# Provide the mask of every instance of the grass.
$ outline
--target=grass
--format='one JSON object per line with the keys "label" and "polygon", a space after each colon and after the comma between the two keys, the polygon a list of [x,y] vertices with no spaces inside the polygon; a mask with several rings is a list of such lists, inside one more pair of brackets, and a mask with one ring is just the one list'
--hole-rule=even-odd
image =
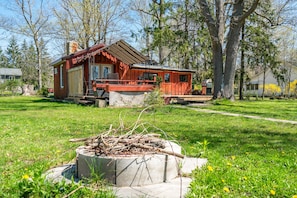
{"label": "grass", "polygon": [[265,117],[272,118],[292,120],[297,121],[296,108],[294,104],[296,103],[296,100],[282,99],[284,100],[263,100],[243,101],[245,102],[239,101],[231,102],[227,100],[220,100],[212,102],[215,105],[206,107],[206,108],[215,110],[224,111],[235,113],[240,113]]}
{"label": "grass", "polygon": [[[208,164],[200,170],[193,171],[191,187],[187,197],[293,197],[297,195],[297,181],[294,177],[297,173],[297,152],[296,148],[297,136],[297,126],[289,124],[283,124],[240,117],[234,117],[198,112],[188,109],[166,106],[142,115],[142,121],[150,123],[164,130],[170,138],[178,140],[184,149],[184,153],[190,156],[200,156],[208,158]],[[70,138],[86,137],[95,135],[102,131],[107,130],[111,124],[115,127],[119,125],[119,114],[124,121],[125,125],[130,126],[135,122],[141,110],[134,108],[97,108],[80,106],[73,104],[51,102],[47,99],[35,97],[0,97],[0,149],[1,153],[0,164],[0,197],[19,197],[26,194],[35,197],[47,197],[52,196],[63,197],[80,187],[76,185],[57,184],[55,187],[45,183],[41,176],[43,172],[54,166],[69,163],[75,158],[75,149],[81,144],[68,142]],[[256,114],[262,116],[296,120],[297,112],[291,109],[295,106],[296,100],[286,101],[267,101],[239,102],[231,103],[224,101],[217,101],[215,105],[205,107],[210,109],[249,114]],[[102,196],[109,197],[115,196],[109,191],[95,192],[82,188],[72,195],[72,197],[98,197]],[[28,178],[32,178],[34,182],[28,182]],[[290,112],[288,118],[285,116]],[[279,112],[274,109],[281,109]],[[48,194],[50,190],[52,194]]]}

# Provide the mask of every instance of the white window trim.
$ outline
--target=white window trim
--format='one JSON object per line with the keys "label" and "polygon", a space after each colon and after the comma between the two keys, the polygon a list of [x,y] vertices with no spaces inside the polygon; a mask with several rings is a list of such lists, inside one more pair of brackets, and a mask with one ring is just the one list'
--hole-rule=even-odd
{"label": "white window trim", "polygon": [[63,64],[61,64],[60,67],[60,88],[64,88],[64,84],[63,71]]}
{"label": "white window trim", "polygon": [[99,67],[99,72],[98,70],[99,74],[98,72],[98,78],[104,78],[104,67],[109,67],[110,69],[110,73],[111,73],[115,72],[113,71],[114,69],[113,64],[93,64],[91,65],[91,69],[90,73],[91,71],[90,78],[91,80],[95,80],[92,72],[92,67]]}

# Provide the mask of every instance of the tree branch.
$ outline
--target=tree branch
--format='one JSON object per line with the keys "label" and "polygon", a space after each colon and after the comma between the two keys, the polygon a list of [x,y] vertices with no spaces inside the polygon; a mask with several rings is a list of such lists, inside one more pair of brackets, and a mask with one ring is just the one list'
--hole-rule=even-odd
{"label": "tree branch", "polygon": [[213,17],[211,16],[209,7],[206,1],[207,0],[199,0],[199,2],[201,9],[202,14],[205,18],[207,24],[209,28],[209,33],[210,31],[211,37],[215,38],[214,37],[218,38],[218,33],[216,23]]}
{"label": "tree branch", "polygon": [[252,5],[250,9],[241,16],[243,17],[240,17],[239,22],[243,22],[250,14],[254,12],[258,5],[259,1],[260,0],[255,0]]}

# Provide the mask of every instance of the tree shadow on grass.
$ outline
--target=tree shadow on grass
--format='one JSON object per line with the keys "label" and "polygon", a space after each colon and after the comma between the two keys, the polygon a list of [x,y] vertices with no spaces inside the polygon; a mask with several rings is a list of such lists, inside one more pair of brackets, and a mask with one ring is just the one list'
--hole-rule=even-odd
{"label": "tree shadow on grass", "polygon": [[3,101],[0,105],[0,110],[4,111],[7,110],[22,111],[33,110],[37,110],[54,109],[65,108],[65,105],[68,105],[68,103],[64,103],[55,101],[53,101],[49,98],[38,98],[38,99],[31,97],[33,98],[27,97],[21,97],[17,99],[7,100]]}
{"label": "tree shadow on grass", "polygon": [[235,127],[233,125],[231,130],[228,129],[219,131],[218,132],[217,127],[203,131],[198,132],[194,129],[190,130],[186,133],[179,134],[179,139],[184,142],[189,144],[194,145],[198,142],[201,142],[206,139],[209,143],[207,149],[216,151],[224,155],[229,155],[240,154],[248,152],[253,152],[258,153],[261,155],[265,155],[268,150],[282,151],[283,150],[294,150],[296,146],[297,138],[297,134],[288,132],[285,132],[284,127],[279,127],[276,123],[272,123],[277,127],[274,130],[253,126],[252,129],[247,128]]}

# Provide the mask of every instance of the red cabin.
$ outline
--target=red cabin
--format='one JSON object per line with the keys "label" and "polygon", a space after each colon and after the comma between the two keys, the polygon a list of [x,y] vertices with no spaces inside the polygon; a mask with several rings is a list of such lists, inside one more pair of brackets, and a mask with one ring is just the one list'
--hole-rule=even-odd
{"label": "red cabin", "polygon": [[161,92],[165,95],[187,95],[192,93],[192,70],[167,67],[148,64],[149,58],[143,55],[128,44],[122,40],[108,46],[101,44],[95,45],[87,49],[82,50],[61,58],[52,63],[54,67],[54,97],[57,99],[62,99],[74,97],[81,97],[92,96],[96,98],[110,98],[112,92],[123,93],[129,93],[129,95],[139,95],[139,94],[152,91],[156,86],[160,86]]}

